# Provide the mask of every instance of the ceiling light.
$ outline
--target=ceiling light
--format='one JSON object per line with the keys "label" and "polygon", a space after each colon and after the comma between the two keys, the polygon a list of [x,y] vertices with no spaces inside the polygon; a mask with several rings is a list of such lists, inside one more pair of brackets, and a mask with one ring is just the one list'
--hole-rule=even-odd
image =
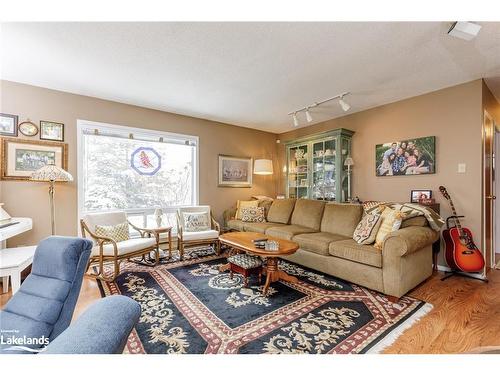
{"label": "ceiling light", "polygon": [[297,126],[298,128],[299,124],[296,113],[293,113],[292,115],[293,119],[293,123],[296,128]]}
{"label": "ceiling light", "polygon": [[306,109],[305,113],[307,122],[309,122],[309,123],[313,121],[313,119],[309,111],[309,109]]}
{"label": "ceiling light", "polygon": [[469,41],[475,38],[478,34],[482,26],[471,22],[467,22],[461,21],[463,22],[455,22],[448,31],[448,35],[465,40]]}
{"label": "ceiling light", "polygon": [[349,110],[351,107],[348,103],[343,100],[343,96],[341,96],[339,100],[339,103],[343,111],[345,112],[349,111]]}

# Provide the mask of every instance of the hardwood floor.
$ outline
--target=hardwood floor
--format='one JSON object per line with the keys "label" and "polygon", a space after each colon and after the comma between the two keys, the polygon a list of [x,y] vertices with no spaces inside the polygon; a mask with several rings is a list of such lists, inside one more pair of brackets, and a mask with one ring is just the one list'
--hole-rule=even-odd
{"label": "hardwood floor", "polygon": [[[392,346],[386,349],[384,353],[460,353],[470,351],[478,347],[491,346],[500,346],[500,270],[491,270],[489,274],[489,283],[458,277],[453,277],[444,281],[440,280],[444,273],[439,272],[435,274],[428,280],[410,292],[412,296],[426,301],[434,305],[433,310],[413,326],[406,330]],[[101,297],[95,280],[85,277],[74,316],[74,320],[92,303]],[[10,292],[0,296],[0,308],[4,305],[10,297]]]}

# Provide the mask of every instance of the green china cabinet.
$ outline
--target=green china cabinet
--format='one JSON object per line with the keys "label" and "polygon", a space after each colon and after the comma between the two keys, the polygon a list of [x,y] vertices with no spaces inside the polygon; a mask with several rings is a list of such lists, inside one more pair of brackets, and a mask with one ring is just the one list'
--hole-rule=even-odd
{"label": "green china cabinet", "polygon": [[347,168],[344,164],[346,158],[351,155],[351,147],[353,131],[342,128],[286,142],[286,194],[288,198],[304,198],[342,202],[347,201],[348,193]]}

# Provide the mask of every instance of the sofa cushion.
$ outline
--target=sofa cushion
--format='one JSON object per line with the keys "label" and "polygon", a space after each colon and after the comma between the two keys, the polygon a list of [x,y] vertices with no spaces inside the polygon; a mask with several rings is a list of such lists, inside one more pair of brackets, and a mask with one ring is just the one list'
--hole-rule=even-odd
{"label": "sofa cushion", "polygon": [[329,254],[333,256],[380,268],[382,267],[382,252],[374,247],[369,245],[361,245],[352,239],[347,239],[349,240],[337,241],[330,243],[329,248]]}
{"label": "sofa cushion", "polygon": [[352,237],[355,230],[362,217],[363,211],[363,206],[359,204],[350,204],[330,203],[325,205],[323,216],[321,223],[321,231],[340,235],[348,237]]}
{"label": "sofa cushion", "polygon": [[273,200],[271,199],[260,199],[259,202],[258,207],[263,207],[265,211],[265,215],[266,221],[268,216],[269,210],[273,202]]}
{"label": "sofa cushion", "polygon": [[289,240],[291,240],[293,236],[304,233],[311,233],[316,232],[315,230],[304,226],[296,225],[284,225],[280,226],[275,226],[268,228],[265,232],[267,235]]}
{"label": "sofa cushion", "polygon": [[249,223],[243,223],[243,230],[249,232],[265,233],[268,228],[272,227],[285,226],[285,224],[273,223],[269,222],[259,223],[253,223],[247,222]]}
{"label": "sofa cushion", "polygon": [[[117,242],[117,249],[118,255],[122,255],[134,252],[139,250],[144,249],[155,246],[156,242],[155,238],[142,237],[140,238],[134,238],[124,241]],[[103,246],[103,256],[114,256],[114,248],[112,244],[108,243]],[[98,245],[92,247],[91,256],[96,256],[100,255],[100,249]],[[204,232],[186,232],[184,235],[185,238],[187,233],[191,234],[200,233]]]}
{"label": "sofa cushion", "polygon": [[230,229],[238,231],[243,231],[244,229],[244,225],[245,223],[241,220],[236,219],[232,219],[227,222],[227,227]]}
{"label": "sofa cushion", "polygon": [[294,208],[296,200],[294,199],[278,199],[274,200],[268,212],[267,221],[277,223],[288,224]]}
{"label": "sofa cushion", "polygon": [[291,224],[296,225],[307,227],[319,232],[325,204],[326,202],[322,201],[306,199],[299,199],[296,203],[293,212],[291,220]]}
{"label": "sofa cushion", "polygon": [[329,256],[329,246],[331,242],[336,241],[345,240],[350,237],[330,233],[326,232],[318,232],[316,233],[307,233],[296,235],[291,239],[299,244],[300,249],[316,253],[322,255]]}

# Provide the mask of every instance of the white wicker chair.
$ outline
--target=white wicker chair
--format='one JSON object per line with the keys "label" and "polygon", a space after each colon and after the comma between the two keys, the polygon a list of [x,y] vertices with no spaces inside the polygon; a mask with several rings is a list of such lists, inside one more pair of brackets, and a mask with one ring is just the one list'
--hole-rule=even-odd
{"label": "white wicker chair", "polygon": [[[215,253],[220,254],[220,244],[219,240],[220,230],[220,225],[213,217],[211,211],[210,206],[191,206],[189,207],[182,207],[177,210],[177,225],[178,247],[180,258],[183,258],[185,247],[208,244],[214,246]],[[211,228],[210,230],[202,231],[185,231],[184,216],[183,214],[188,212],[205,212],[208,216]]]}
{"label": "white wicker chair", "polygon": [[[120,274],[120,262],[125,259],[128,259],[139,256],[145,256],[154,250],[155,256],[155,265],[158,264],[159,256],[159,235],[151,230],[136,227],[128,221],[126,213],[121,211],[103,213],[87,214],[80,220],[82,236],[85,238],[87,233],[95,244],[92,250],[87,269],[87,273],[92,264],[98,264],[99,268],[98,273],[89,273],[89,275],[107,281],[112,281]],[[128,240],[117,242],[110,238],[96,235],[95,230],[96,225],[105,225],[107,226],[120,224],[126,222],[141,234],[141,238],[131,238]],[[105,276],[103,266],[104,262],[113,262],[114,266],[114,272],[111,278]]]}

